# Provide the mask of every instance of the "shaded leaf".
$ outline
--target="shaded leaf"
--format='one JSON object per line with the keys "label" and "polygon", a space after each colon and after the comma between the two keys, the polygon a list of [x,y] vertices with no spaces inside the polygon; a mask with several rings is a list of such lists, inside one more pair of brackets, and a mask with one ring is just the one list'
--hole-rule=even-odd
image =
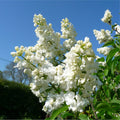
{"label": "shaded leaf", "polygon": [[112,28],[113,30],[116,25],[117,27],[117,24],[113,25],[112,24]]}
{"label": "shaded leaf", "polygon": [[115,37],[120,37],[119,33],[118,35],[117,33],[116,35],[113,36]]}
{"label": "shaded leaf", "polygon": [[118,103],[111,103],[111,106],[115,113],[120,112],[120,104]]}
{"label": "shaded leaf", "polygon": [[116,47],[120,49],[120,45],[116,43],[116,45],[115,43]]}
{"label": "shaded leaf", "polygon": [[115,81],[118,85],[120,81],[120,80],[120,74],[115,77]]}

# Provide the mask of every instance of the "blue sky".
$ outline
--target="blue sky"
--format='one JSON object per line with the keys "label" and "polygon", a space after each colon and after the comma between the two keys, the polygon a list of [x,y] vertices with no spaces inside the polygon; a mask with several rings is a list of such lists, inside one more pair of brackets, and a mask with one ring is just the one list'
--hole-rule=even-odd
{"label": "blue sky", "polygon": [[93,29],[98,29],[96,30],[105,29],[110,29],[110,26],[102,22],[101,21],[101,17],[102,18],[106,9],[108,9],[112,12],[113,18],[113,23],[117,23],[120,24],[120,0],[0,0],[0,70],[4,70],[6,65],[9,64],[9,61],[13,61],[14,59],[15,58],[11,57],[10,52],[14,51],[14,47],[17,46],[23,45],[24,46],[31,46],[35,45],[38,39],[35,34],[34,29],[35,31],[35,28],[33,24],[33,18],[34,14],[41,14],[46,18],[47,22],[48,23],[52,23],[53,29],[57,32],[61,32],[60,29],[60,23],[63,18],[67,17],[74,26],[75,29],[78,35],[77,35],[76,39],[78,40],[82,40],[85,38],[84,37],[88,36],[93,45],[93,48],[96,54],[98,54],[96,50],[100,46],[95,38],[93,33]]}

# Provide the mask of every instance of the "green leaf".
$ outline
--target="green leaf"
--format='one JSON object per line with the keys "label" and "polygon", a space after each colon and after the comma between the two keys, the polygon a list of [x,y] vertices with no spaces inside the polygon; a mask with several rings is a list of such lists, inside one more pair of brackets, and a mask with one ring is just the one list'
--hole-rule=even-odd
{"label": "green leaf", "polygon": [[116,25],[117,27],[117,24],[113,25],[112,24],[112,28],[113,30]]}
{"label": "green leaf", "polygon": [[119,84],[120,80],[120,74],[116,76],[115,79],[116,84]]}
{"label": "green leaf", "polygon": [[118,35],[117,33],[116,35],[113,36],[115,37],[120,37],[119,33]]}
{"label": "green leaf", "polygon": [[105,117],[104,113],[105,115],[105,111],[100,111],[102,112],[97,113],[97,117],[101,119],[104,119]]}
{"label": "green leaf", "polygon": [[104,80],[104,76],[103,72],[98,72],[97,75],[98,75],[100,80],[103,82]]}
{"label": "green leaf", "polygon": [[97,106],[97,110],[101,112],[102,111],[113,111],[112,108],[109,103],[99,103]]}
{"label": "green leaf", "polygon": [[105,68],[104,73],[105,76],[109,75],[108,74],[108,70],[109,72],[108,68]]}
{"label": "green leaf", "polygon": [[116,43],[115,46],[120,49],[120,45]]}
{"label": "green leaf", "polygon": [[116,103],[111,103],[112,110],[114,110],[114,113],[120,112],[120,104]]}
{"label": "green leaf", "polygon": [[70,117],[74,116],[74,114],[69,112],[65,112],[60,116],[63,118],[65,118],[69,116],[69,117],[72,116]]}
{"label": "green leaf", "polygon": [[114,30],[112,28],[111,32],[112,34]]}
{"label": "green leaf", "polygon": [[68,105],[64,105],[64,106],[58,109],[53,111],[52,115],[50,116],[50,120],[54,120],[59,114],[67,110],[69,106]]}
{"label": "green leaf", "polygon": [[102,58],[99,58],[95,61],[98,62],[104,62],[105,61],[104,57],[100,57]]}
{"label": "green leaf", "polygon": [[119,67],[120,63],[119,65],[120,56],[118,56],[114,58],[111,63],[111,73],[114,74],[114,70],[115,72],[118,67]]}
{"label": "green leaf", "polygon": [[111,73],[114,74],[116,63],[116,61],[113,61],[111,64]]}
{"label": "green leaf", "polygon": [[113,45],[112,46],[115,44],[113,40],[111,41],[109,41],[105,43],[102,47]]}
{"label": "green leaf", "polygon": [[110,90],[108,88],[106,91],[106,96],[109,97],[110,97]]}
{"label": "green leaf", "polygon": [[116,120],[120,120],[120,116],[119,115],[114,119]]}
{"label": "green leaf", "polygon": [[45,120],[50,120],[50,118],[46,118]]}
{"label": "green leaf", "polygon": [[114,56],[119,50],[118,48],[115,48],[111,50],[108,55],[106,59],[106,61],[107,63],[111,61]]}
{"label": "green leaf", "polygon": [[111,99],[111,103],[116,103],[120,104],[120,100],[116,99],[113,99],[112,101]]}
{"label": "green leaf", "polygon": [[79,117],[80,120],[89,120],[88,116],[84,114],[80,114]]}

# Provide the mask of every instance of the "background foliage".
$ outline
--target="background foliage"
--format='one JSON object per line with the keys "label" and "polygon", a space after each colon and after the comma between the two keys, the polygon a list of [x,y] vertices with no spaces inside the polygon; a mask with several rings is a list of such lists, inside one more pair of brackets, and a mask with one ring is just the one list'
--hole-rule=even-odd
{"label": "background foliage", "polygon": [[29,87],[22,84],[1,79],[0,80],[0,92],[1,90],[0,95],[0,116],[1,118],[12,119],[22,119],[26,118],[37,119],[44,119],[46,115],[42,110],[42,104],[39,103],[39,99],[34,95],[33,94],[30,90]]}

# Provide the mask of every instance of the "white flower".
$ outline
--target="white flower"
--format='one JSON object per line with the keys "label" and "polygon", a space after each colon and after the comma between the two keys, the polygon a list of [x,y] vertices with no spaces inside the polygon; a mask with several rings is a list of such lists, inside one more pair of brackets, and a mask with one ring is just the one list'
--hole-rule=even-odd
{"label": "white flower", "polygon": [[97,48],[97,51],[101,54],[105,55],[106,57],[108,55],[112,48],[108,47],[103,47],[101,48]]}
{"label": "white flower", "polygon": [[[106,61],[102,62],[98,62],[100,65],[105,66],[106,65]],[[96,60],[100,58],[99,56],[96,56]]]}
{"label": "white flower", "polygon": [[75,93],[73,92],[69,92],[64,95],[65,99],[67,105],[70,105],[69,109],[75,112],[76,110],[77,112],[77,107],[75,97]]}
{"label": "white flower", "polygon": [[15,63],[19,62],[21,59],[20,58],[16,56],[14,60]]}
{"label": "white flower", "polygon": [[110,41],[113,39],[111,35],[111,32],[108,30],[104,31],[106,30],[102,29],[100,30],[102,31],[94,30],[93,31],[96,38],[99,42],[100,44],[103,43]]}
{"label": "white flower", "polygon": [[105,12],[104,16],[101,20],[106,23],[111,24],[111,20],[112,16],[111,12],[107,9]]}
{"label": "white flower", "polygon": [[43,110],[46,112],[52,112],[50,111],[54,110],[53,103],[54,105],[54,99],[50,97],[45,103],[44,107],[43,105]]}
{"label": "white flower", "polygon": [[84,107],[86,107],[89,103],[90,102],[86,99],[82,98],[78,93],[76,96],[74,92],[68,92],[64,95],[67,106],[68,105],[70,105],[69,110],[72,110],[74,112],[78,112],[76,111],[83,112]]}
{"label": "white flower", "polygon": [[17,56],[16,52],[11,52],[12,57],[13,57]]}
{"label": "white flower", "polygon": [[44,26],[42,25],[46,25],[46,21],[44,17],[43,19],[43,16],[41,14],[37,15],[35,13],[33,21],[34,22],[34,26],[40,25]]}
{"label": "white flower", "polygon": [[63,43],[64,48],[68,50],[70,50],[72,47],[73,46],[75,45],[76,41],[75,39],[67,39],[69,40],[65,40]]}
{"label": "white flower", "polygon": [[68,18],[64,18],[66,19],[62,19],[61,23],[61,27],[62,35],[61,37],[65,39],[75,39],[75,38],[77,34],[75,30],[74,29],[73,25],[69,22]]}
{"label": "white flower", "polygon": [[115,26],[116,34],[120,34],[120,25],[117,25]]}
{"label": "white flower", "polygon": [[49,94],[44,106],[43,105],[43,109],[44,111],[49,113],[50,112],[60,107],[64,102],[64,98],[63,93],[59,94],[54,94],[56,93],[52,94]]}

